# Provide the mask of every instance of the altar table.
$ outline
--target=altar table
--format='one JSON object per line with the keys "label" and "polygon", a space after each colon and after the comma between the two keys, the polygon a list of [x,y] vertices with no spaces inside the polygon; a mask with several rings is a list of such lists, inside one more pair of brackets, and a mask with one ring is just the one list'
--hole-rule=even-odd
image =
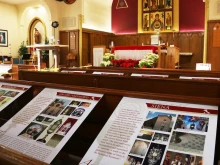
{"label": "altar table", "polygon": [[62,47],[68,47],[68,45],[50,45],[40,44],[36,44],[34,45],[29,45],[26,47],[32,48],[36,48],[38,63],[37,61],[38,70],[42,69],[41,68],[41,57],[42,51],[47,50],[51,50],[53,51],[54,61],[54,68],[57,68],[60,62],[60,54],[59,54],[61,46]]}

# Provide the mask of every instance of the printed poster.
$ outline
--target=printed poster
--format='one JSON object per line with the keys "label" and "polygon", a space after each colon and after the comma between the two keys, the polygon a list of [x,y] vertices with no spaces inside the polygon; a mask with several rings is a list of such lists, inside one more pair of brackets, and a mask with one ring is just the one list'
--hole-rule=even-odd
{"label": "printed poster", "polygon": [[163,165],[213,165],[214,161],[217,124],[217,119],[218,107],[216,106],[193,104],[182,103],[163,101],[132,98],[124,97],[115,110],[79,164],[84,165]]}
{"label": "printed poster", "polygon": [[8,83],[4,83],[0,82],[0,111],[1,111],[6,107],[20,96],[32,86],[25,85],[15,84]]}
{"label": "printed poster", "polygon": [[12,118],[4,125],[0,129],[0,144],[37,159],[44,162],[49,163],[52,161],[62,148],[69,139],[93,109],[102,97],[102,94],[98,94],[81,92],[55,89],[46,88],[41,92],[30,102],[23,108]]}

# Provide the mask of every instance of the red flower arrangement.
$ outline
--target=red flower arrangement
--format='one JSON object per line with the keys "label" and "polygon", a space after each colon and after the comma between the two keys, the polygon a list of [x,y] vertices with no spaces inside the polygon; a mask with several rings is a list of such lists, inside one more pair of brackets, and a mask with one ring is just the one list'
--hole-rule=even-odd
{"label": "red flower arrangement", "polygon": [[134,60],[130,59],[126,60],[121,59],[119,60],[113,60],[111,61],[114,67],[123,67],[127,68],[138,67],[138,64],[140,60]]}

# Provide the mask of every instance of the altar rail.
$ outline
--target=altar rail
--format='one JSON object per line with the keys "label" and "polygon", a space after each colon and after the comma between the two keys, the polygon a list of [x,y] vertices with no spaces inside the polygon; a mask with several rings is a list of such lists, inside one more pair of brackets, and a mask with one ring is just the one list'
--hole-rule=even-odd
{"label": "altar rail", "polygon": [[[55,84],[51,84],[36,82],[19,81],[7,80],[0,80],[2,82],[16,83],[26,85],[32,85],[33,91],[33,97],[37,95],[40,91],[47,87],[49,88],[53,88],[71,90],[86,92],[99,93],[103,93],[104,97],[100,101],[94,109],[71,138],[61,151],[60,153],[66,153],[74,155],[79,157],[83,157],[98,134],[122,98],[123,97],[131,97],[140,98],[155,99],[171,101],[183,102],[204,104],[215,105],[220,105],[220,99],[219,90],[213,90],[212,84],[205,82],[203,84],[203,88],[209,89],[202,92],[205,93],[209,91],[213,92],[212,97],[207,96],[210,94],[203,94],[200,96],[198,92],[194,91],[195,92],[194,96],[177,95],[148,93],[144,92],[134,92],[127,90],[118,90],[99,88],[94,88],[71,86]],[[1,145],[0,150],[0,163],[6,165],[47,165],[44,163],[12,150]],[[185,90],[190,90],[195,87],[194,81],[188,81],[189,86],[187,86],[191,88],[186,88],[182,86]],[[178,84],[178,81],[172,80],[169,84],[170,88]],[[219,141],[216,141],[216,154],[219,153],[220,149]],[[215,155],[215,163],[216,165],[219,159],[219,155]],[[218,130],[216,139],[220,138],[219,130]],[[59,158],[59,154],[55,159],[55,160]],[[220,126],[218,121],[218,128]],[[164,87],[161,86],[163,90]],[[155,82],[158,80],[154,80]]]}

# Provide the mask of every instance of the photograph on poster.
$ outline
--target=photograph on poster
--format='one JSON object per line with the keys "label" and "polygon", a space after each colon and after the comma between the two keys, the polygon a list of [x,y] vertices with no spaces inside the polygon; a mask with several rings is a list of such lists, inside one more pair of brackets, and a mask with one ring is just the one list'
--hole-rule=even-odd
{"label": "photograph on poster", "polygon": [[166,145],[159,144],[153,143],[152,142],[149,148],[143,164],[144,165],[160,165],[161,161],[163,157],[166,146]]}
{"label": "photograph on poster", "polygon": [[151,140],[153,136],[154,132],[146,130],[140,130],[140,131],[137,137],[138,138],[146,140]]}
{"label": "photograph on poster", "polygon": [[80,101],[73,100],[70,104],[71,105],[78,106],[80,103]]}
{"label": "photograph on poster", "polygon": [[44,116],[40,116],[40,115],[36,117],[34,121],[41,122],[46,118]]}
{"label": "photograph on poster", "polygon": [[57,130],[62,124],[64,121],[65,123],[65,119],[62,118],[65,118],[60,116],[58,117],[54,120],[55,121],[51,123],[48,127],[48,128],[43,131],[45,132],[41,132],[43,133],[38,137],[37,141],[43,143],[47,143],[49,140]]}
{"label": "photograph on poster", "polygon": [[205,141],[205,135],[201,135],[188,133],[173,131],[169,145],[169,149],[177,150],[186,152],[190,153],[199,154],[203,154],[204,147]]}
{"label": "photograph on poster", "polygon": [[65,115],[69,116],[76,108],[75,107],[67,106],[64,111],[62,111],[61,115]]}
{"label": "photograph on poster", "polygon": [[136,140],[133,145],[130,151],[130,154],[133,154],[139,156],[144,156],[146,153],[149,146],[150,142],[148,142],[140,140]]}
{"label": "photograph on poster", "polygon": [[197,131],[206,132],[208,131],[209,119],[210,118],[195,116],[179,115],[178,115],[176,123],[174,129],[179,130],[186,130]]}
{"label": "photograph on poster", "polygon": [[167,132],[171,132],[171,130],[173,126],[176,116],[175,114],[166,113],[160,112],[149,111],[149,112],[144,123],[143,124],[142,129],[150,129],[163,131]]}
{"label": "photograph on poster", "polygon": [[0,96],[4,95],[7,91],[5,90],[0,90]]}
{"label": "photograph on poster", "polygon": [[78,108],[76,109],[75,109],[71,115],[71,116],[80,117],[82,116],[85,111],[85,109],[83,108]]}
{"label": "photograph on poster", "polygon": [[165,157],[163,164],[164,165],[203,165],[203,161],[202,157],[189,154],[178,153],[178,152],[167,151]]}
{"label": "photograph on poster", "polygon": [[63,124],[57,131],[56,134],[58,134],[64,136],[65,136],[75,123],[76,123],[77,119],[68,118]]}
{"label": "photograph on poster", "polygon": [[50,147],[51,147],[55,148],[63,138],[64,136],[56,134],[54,134],[51,139],[50,139],[46,145]]}
{"label": "photograph on poster", "polygon": [[62,99],[55,99],[46,109],[42,111],[42,115],[43,114],[54,116],[58,116],[63,109],[70,103],[70,100]]}
{"label": "photograph on poster", "polygon": [[92,104],[91,103],[87,102],[80,102],[82,103],[78,106],[84,107],[88,107]]}
{"label": "photograph on poster", "polygon": [[11,100],[11,98],[5,97],[0,97],[0,108],[2,106]]}
{"label": "photograph on poster", "polygon": [[143,158],[136,157],[131,155],[128,155],[126,160],[124,164],[122,165],[141,165],[141,164],[143,160]]}
{"label": "photograph on poster", "polygon": [[19,92],[13,91],[9,91],[3,95],[9,97],[15,97],[18,93],[19,95]]}
{"label": "photograph on poster", "polygon": [[48,125],[49,124],[52,122],[53,122],[54,119],[52,118],[47,117],[41,122]]}
{"label": "photograph on poster", "polygon": [[17,136],[22,136],[28,138],[35,139],[33,140],[37,139],[37,138],[47,127],[47,126],[40,124],[32,122]]}
{"label": "photograph on poster", "polygon": [[153,139],[153,141],[158,142],[168,142],[169,136],[168,134],[156,133],[155,132]]}

